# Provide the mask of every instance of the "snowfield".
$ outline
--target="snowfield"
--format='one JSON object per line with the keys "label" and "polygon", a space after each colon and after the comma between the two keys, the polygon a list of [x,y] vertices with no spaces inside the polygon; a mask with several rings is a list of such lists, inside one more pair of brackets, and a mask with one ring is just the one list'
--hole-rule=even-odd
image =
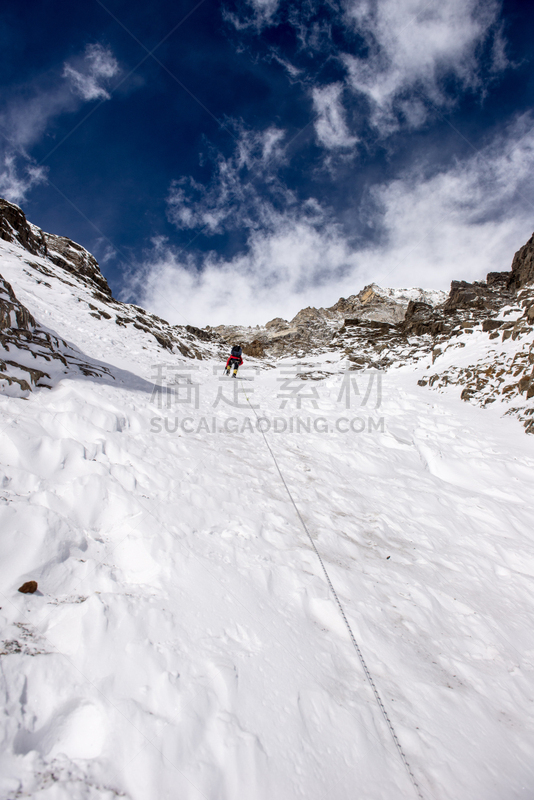
{"label": "snowfield", "polygon": [[[220,360],[193,361],[164,352],[139,332],[79,313],[78,291],[59,283],[49,290],[21,270],[16,247],[10,245],[0,270],[35,317],[91,358],[106,363],[113,377],[94,378],[73,374],[24,398],[0,396],[1,465],[0,469],[1,715],[0,798],[51,800],[246,800],[394,800],[418,797],[378,705],[323,572],[264,439],[262,428],[291,494],[321,556],[423,798],[438,800],[510,800],[534,797],[534,536],[532,517],[534,439],[496,403],[484,411],[460,401],[458,390],[437,394],[416,385],[431,360],[378,374],[350,372],[339,353],[285,360],[272,367],[249,358],[237,381],[222,377]],[[38,593],[24,596],[16,589],[27,579],[39,582]],[[295,379],[306,371],[327,373],[321,381]]]}

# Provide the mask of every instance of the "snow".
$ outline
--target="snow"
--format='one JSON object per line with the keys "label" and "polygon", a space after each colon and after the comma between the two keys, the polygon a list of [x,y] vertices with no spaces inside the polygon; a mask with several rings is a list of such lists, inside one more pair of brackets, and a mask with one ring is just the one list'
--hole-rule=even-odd
{"label": "snow", "polygon": [[[141,332],[80,313],[80,287],[55,282],[50,290],[21,268],[22,249],[6,245],[0,271],[35,317],[92,359],[105,362],[115,379],[71,375],[25,399],[0,396],[1,464],[0,470],[1,712],[0,798],[51,800],[165,800],[272,800],[276,798],[395,800],[417,796],[381,714],[316,557],[257,426],[254,404],[279,466],[329,574],[424,798],[510,800],[534,795],[534,679],[532,479],[534,440],[495,403],[484,411],[459,400],[458,391],[437,394],[416,385],[431,359],[378,375],[349,372],[337,352],[280,361],[274,369],[249,359],[238,381],[222,378],[218,360],[194,361],[164,353]],[[171,395],[153,390],[157,362],[163,379],[191,378]],[[293,381],[292,372],[329,372],[323,380]],[[22,595],[16,589],[30,578],[39,581],[36,595]],[[486,347],[472,333],[469,347]]]}
{"label": "snow", "polygon": [[410,301],[422,302],[434,306],[440,305],[445,302],[448,296],[447,292],[440,290],[423,289],[414,287],[406,289],[392,288],[383,288],[373,283],[370,286],[376,294],[385,298],[408,305]]}

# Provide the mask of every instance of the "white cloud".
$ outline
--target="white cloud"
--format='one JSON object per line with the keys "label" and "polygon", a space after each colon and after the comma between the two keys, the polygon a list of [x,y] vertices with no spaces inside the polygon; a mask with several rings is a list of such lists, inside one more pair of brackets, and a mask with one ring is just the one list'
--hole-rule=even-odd
{"label": "white cloud", "polygon": [[213,156],[214,172],[212,182],[206,187],[198,183],[192,178],[181,178],[172,182],[168,198],[168,217],[178,228],[185,229],[199,228],[210,234],[237,228],[271,228],[277,216],[274,203],[292,206],[296,201],[293,195],[276,177],[276,171],[284,163],[285,155],[283,146],[284,132],[276,127],[271,127],[261,132],[248,131],[238,128],[236,146],[233,154],[226,159],[219,153]]}
{"label": "white cloud", "polygon": [[452,279],[482,280],[489,271],[508,270],[514,252],[530,237],[534,224],[534,189],[531,178],[534,167],[534,135],[531,117],[524,116],[478,154],[445,170],[427,176],[422,164],[400,178],[377,187],[373,193],[374,206],[378,208],[376,225],[384,229],[380,244],[352,247],[338,225],[327,221],[319,224],[320,213],[311,222],[297,207],[272,219],[269,230],[254,229],[250,231],[247,252],[227,262],[213,253],[206,256],[200,266],[191,258],[173,250],[160,241],[130,287],[143,295],[138,298],[147,308],[176,323],[191,322],[197,325],[228,323],[258,324],[276,316],[291,318],[301,307],[332,305],[339,297],[354,294],[372,280],[384,286],[446,288]]}
{"label": "white cloud", "polygon": [[[337,4],[325,0],[308,0],[304,3],[290,4],[283,19],[285,24],[292,26],[300,44],[290,69],[284,52],[279,56],[286,69],[296,76],[300,57],[304,54],[308,66],[310,56],[330,60],[336,57],[345,69],[344,87],[361,100],[359,113],[379,137],[385,137],[404,127],[415,129],[424,125],[436,108],[451,107],[463,92],[473,89],[484,95],[485,85],[508,66],[503,35],[498,20],[503,0],[358,0],[340,0]],[[318,85],[311,89],[314,104],[326,105],[316,129],[319,141],[329,148],[353,146],[357,140],[347,129],[341,106],[341,93],[337,83],[332,86]],[[278,21],[278,0],[248,0],[247,6],[255,11],[252,18],[234,16],[230,19],[238,30],[252,29],[256,33]],[[338,31],[344,29],[349,46],[332,37],[334,23]]]}
{"label": "white cloud", "polygon": [[314,109],[317,115],[315,122],[316,136],[326,149],[345,149],[354,147],[358,139],[350,134],[345,121],[345,114],[341,99],[343,88],[342,83],[334,83],[322,88],[313,88],[313,97]]}
{"label": "white cloud", "polygon": [[46,170],[33,163],[29,150],[40,139],[51,122],[60,115],[77,111],[84,102],[96,99],[109,99],[109,95],[105,88],[110,80],[119,71],[118,63],[109,50],[98,44],[92,44],[86,48],[84,54],[64,66],[62,77],[51,75],[43,76],[33,84],[20,87],[18,95],[6,102],[0,112],[0,129],[4,135],[0,139],[0,193],[13,202],[20,203],[35,185],[46,180]]}
{"label": "white cloud", "polygon": [[213,254],[207,256],[200,270],[196,269],[192,259],[178,255],[170,248],[160,246],[130,288],[134,290],[142,287],[142,304],[174,322],[183,324],[185,320],[197,325],[243,322],[247,324],[256,324],[278,315],[297,311],[310,284],[321,279],[332,260],[342,264],[349,253],[344,242],[336,239],[336,232],[325,230],[320,233],[304,221],[289,219],[285,225],[281,218],[279,227],[275,233],[256,232],[250,237],[248,253],[227,263]]}
{"label": "white cloud", "polygon": [[276,61],[285,69],[289,76],[290,80],[295,80],[302,76],[303,70],[298,68],[292,64],[289,60],[283,58],[279,54],[275,49],[271,49],[271,58]]}
{"label": "white cloud", "polygon": [[250,9],[251,15],[242,14],[240,15],[223,10],[223,14],[226,20],[233,24],[238,31],[253,27],[259,30],[266,26],[271,25],[280,4],[280,0],[245,0],[245,4]]}
{"label": "white cloud", "polygon": [[[365,95],[370,105],[370,122],[383,136],[395,130],[403,120],[411,127],[419,127],[427,117],[425,106],[426,102],[439,106],[453,104],[458,88],[463,90],[480,88],[481,80],[479,60],[480,49],[493,34],[494,69],[503,69],[506,65],[502,40],[495,27],[501,3],[496,0],[442,0],[438,3],[429,3],[425,0],[381,0],[377,3],[346,1],[345,10],[346,23],[366,39],[369,54],[364,58],[345,53],[340,56],[347,69],[347,82],[354,92]],[[445,79],[454,80],[456,88],[454,95],[445,90]]]}
{"label": "white cloud", "polygon": [[45,168],[30,164],[21,172],[18,168],[14,154],[4,154],[2,169],[0,173],[0,196],[13,203],[20,204],[25,198],[27,193],[33,186],[46,181],[46,172]]}
{"label": "white cloud", "polygon": [[107,89],[110,79],[119,72],[119,65],[109,49],[99,44],[92,44],[87,46],[83,59],[78,59],[73,63],[65,63],[63,75],[71,84],[73,91],[86,101],[98,99],[111,99]]}

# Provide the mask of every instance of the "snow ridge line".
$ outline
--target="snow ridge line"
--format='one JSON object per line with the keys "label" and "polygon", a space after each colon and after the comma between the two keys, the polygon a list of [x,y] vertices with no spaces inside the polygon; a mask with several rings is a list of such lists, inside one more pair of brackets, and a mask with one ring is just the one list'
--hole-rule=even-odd
{"label": "snow ridge line", "polygon": [[[334,597],[364,671],[366,677],[372,689],[376,701],[386,722],[387,726],[395,744],[396,748],[405,767],[416,792],[420,800],[425,800],[424,796],[414,775],[409,762],[403,750],[394,728],[357,641],[323,561],[290,490],[275,456],[262,427],[258,426],[292,504],[303,528],[317,556],[329,587]],[[245,396],[257,419],[259,419],[256,409],[250,402],[248,395],[244,392]]]}

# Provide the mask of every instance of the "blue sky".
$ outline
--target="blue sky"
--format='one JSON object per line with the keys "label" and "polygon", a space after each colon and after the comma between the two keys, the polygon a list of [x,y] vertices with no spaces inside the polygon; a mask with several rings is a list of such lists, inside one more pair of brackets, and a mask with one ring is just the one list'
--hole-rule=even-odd
{"label": "blue sky", "polygon": [[508,269],[513,253],[534,230],[534,134],[532,129],[534,9],[530,2],[487,0],[339,0],[290,3],[274,0],[133,3],[122,0],[89,0],[84,4],[51,0],[26,3],[4,0],[1,10],[0,194],[22,206],[31,221],[48,231],[71,237],[95,254],[116,295],[141,304],[178,324],[261,323],[274,316],[292,317],[302,306],[329,305],[374,281],[382,285],[446,288],[452,278],[481,279],[488,270]]}

